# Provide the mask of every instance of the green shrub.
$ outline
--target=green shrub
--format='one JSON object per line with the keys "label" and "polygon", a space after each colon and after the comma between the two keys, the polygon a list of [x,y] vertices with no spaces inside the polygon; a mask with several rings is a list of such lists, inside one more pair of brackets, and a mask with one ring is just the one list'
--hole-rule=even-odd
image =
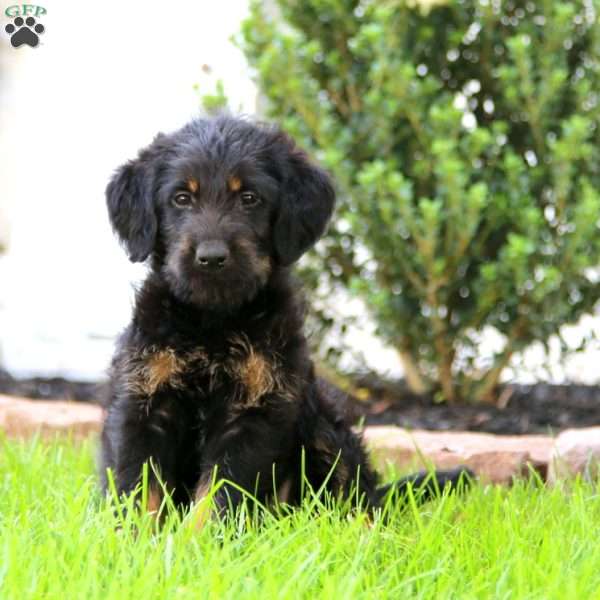
{"label": "green shrub", "polygon": [[[334,173],[340,187],[340,205],[328,239],[314,260],[331,278],[365,300],[377,324],[379,334],[400,352],[409,384],[417,391],[438,390],[446,400],[492,398],[501,372],[513,355],[535,341],[546,342],[564,326],[592,310],[598,296],[600,252],[600,152],[598,120],[600,112],[600,26],[597,21],[598,0],[584,2],[472,0],[449,2],[314,0],[279,0],[277,10],[255,1],[238,40],[256,73],[257,82],[267,101],[267,115],[277,120]],[[504,335],[506,347],[483,365],[476,348],[490,326]]]}

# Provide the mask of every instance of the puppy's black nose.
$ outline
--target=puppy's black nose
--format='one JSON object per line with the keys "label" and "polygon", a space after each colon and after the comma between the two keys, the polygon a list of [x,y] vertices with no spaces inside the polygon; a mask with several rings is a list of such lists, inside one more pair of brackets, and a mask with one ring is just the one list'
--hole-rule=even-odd
{"label": "puppy's black nose", "polygon": [[207,269],[219,269],[224,267],[230,255],[228,248],[224,242],[215,240],[200,243],[197,248],[195,256],[196,262],[200,267]]}

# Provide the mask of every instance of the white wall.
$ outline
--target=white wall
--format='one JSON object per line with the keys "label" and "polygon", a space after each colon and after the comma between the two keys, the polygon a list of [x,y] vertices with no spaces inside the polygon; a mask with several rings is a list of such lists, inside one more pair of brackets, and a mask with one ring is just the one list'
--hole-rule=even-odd
{"label": "white wall", "polygon": [[97,3],[42,1],[48,13],[40,20],[46,29],[37,48],[11,46],[3,28],[9,20],[3,14],[10,1],[0,5],[0,221],[10,224],[8,254],[0,260],[0,350],[4,365],[15,373],[62,373],[91,378],[98,377],[109,360],[114,335],[126,324],[130,313],[131,283],[140,277],[142,268],[129,265],[109,230],[102,194],[111,171],[152,139],[158,131],[175,129],[199,112],[199,96],[192,86],[200,82],[207,93],[211,88],[201,68],[203,64],[211,65],[214,75],[223,78],[233,105],[252,113],[257,96],[242,55],[229,41],[247,10],[246,0],[219,2],[119,2],[112,0]]}
{"label": "white wall", "polygon": [[[126,325],[130,314],[133,283],[143,275],[142,267],[130,265],[109,230],[102,193],[112,170],[152,139],[156,132],[176,128],[198,113],[199,96],[193,87],[197,82],[206,93],[213,89],[201,65],[211,65],[214,77],[223,78],[232,106],[253,113],[257,96],[242,54],[229,42],[247,11],[247,0],[144,2],[83,2],[43,0],[47,13],[40,21],[47,28],[38,47],[12,48],[3,27],[8,23],[3,10],[15,0],[3,0],[0,13],[0,237],[4,238],[9,224],[9,254],[0,258],[0,363],[17,374],[60,374],[93,379],[101,376],[110,358],[115,335]],[[558,381],[568,378],[597,383],[600,350],[596,347],[561,364],[556,353],[548,359],[538,347],[525,354],[525,368],[517,367],[505,374],[526,381],[535,374]],[[364,333],[373,327],[368,321],[348,336],[351,345],[364,351],[369,365],[396,375],[401,373],[395,353]],[[600,320],[588,318],[579,327],[566,330],[573,342],[594,328],[600,336]],[[502,344],[490,331],[482,341],[482,352],[492,352]],[[362,315],[365,307],[356,301],[343,303],[342,312]]]}

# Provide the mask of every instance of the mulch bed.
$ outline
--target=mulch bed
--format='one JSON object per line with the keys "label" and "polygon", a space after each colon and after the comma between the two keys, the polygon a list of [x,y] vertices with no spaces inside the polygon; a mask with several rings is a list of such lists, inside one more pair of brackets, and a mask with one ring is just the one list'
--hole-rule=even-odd
{"label": "mulch bed", "polygon": [[[363,421],[368,425],[396,425],[407,428],[437,430],[457,430],[509,434],[555,433],[565,429],[600,425],[600,386],[538,384],[529,386],[523,385],[511,385],[504,395],[503,407],[488,405],[450,405],[436,403],[432,397],[413,395],[402,381],[384,381],[370,375],[357,379],[358,387],[365,388],[369,391],[369,399],[363,401],[351,396],[345,404],[349,418],[354,422]],[[38,399],[59,399],[98,402],[102,394],[102,384],[72,381],[61,378],[44,378],[16,379],[0,369],[0,393]]]}
{"label": "mulch bed", "polygon": [[34,399],[48,400],[52,399],[63,400],[74,400],[86,402],[99,402],[102,394],[103,386],[98,383],[94,383],[73,381],[62,378],[43,378],[39,377],[26,379],[18,379],[13,377],[5,371],[0,368],[0,394],[19,396]]}
{"label": "mulch bed", "polygon": [[462,404],[453,406],[437,403],[432,396],[417,396],[409,391],[403,381],[382,381],[370,375],[358,380],[358,385],[369,390],[369,400],[363,401],[351,397],[348,406],[350,419],[363,418],[366,425],[396,425],[406,428],[437,430],[451,430],[474,431],[508,435],[535,434],[552,434],[570,428],[590,427],[600,425],[600,386],[592,386],[575,384],[559,385],[540,383],[533,385],[516,384],[504,386],[497,395],[502,399],[502,406],[486,404]]}

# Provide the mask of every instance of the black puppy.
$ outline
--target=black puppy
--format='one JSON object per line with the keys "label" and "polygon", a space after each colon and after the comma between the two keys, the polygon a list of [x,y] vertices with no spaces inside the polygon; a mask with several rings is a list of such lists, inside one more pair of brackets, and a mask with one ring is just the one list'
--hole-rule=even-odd
{"label": "black puppy", "polygon": [[[377,476],[369,465],[360,440],[333,409],[329,387],[316,378],[303,332],[304,307],[290,279],[290,267],[323,234],[335,204],[332,180],[278,129],[230,117],[195,120],[174,134],[157,136],[151,145],[116,172],[106,191],[110,220],[133,262],[150,260],[150,274],[137,294],[133,320],[119,340],[110,375],[110,394],[102,439],[103,474],[110,467],[119,493],[129,493],[138,485],[144,463],[152,463],[149,506],[155,511],[162,499],[157,474],[176,503],[185,505],[206,495],[214,473],[227,481],[214,496],[219,511],[239,504],[244,489],[263,502],[275,499],[294,505],[301,501],[303,478],[315,491],[323,486],[335,496],[346,496],[356,488],[365,505],[378,507],[391,486],[378,487]],[[455,485],[466,470],[439,472],[431,481],[423,474],[403,480],[391,487],[404,494],[409,482],[420,488],[424,499],[447,484]]]}

